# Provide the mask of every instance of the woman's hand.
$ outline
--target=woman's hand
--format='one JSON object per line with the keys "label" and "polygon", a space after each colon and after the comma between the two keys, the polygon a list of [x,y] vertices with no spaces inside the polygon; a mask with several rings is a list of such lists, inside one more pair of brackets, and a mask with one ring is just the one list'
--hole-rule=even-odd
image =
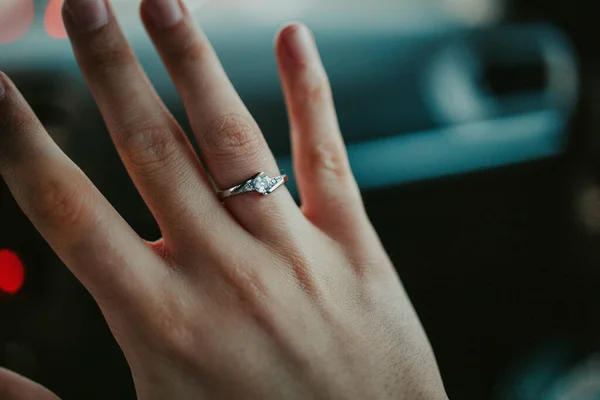
{"label": "woman's hand", "polygon": [[[267,197],[252,193],[227,198],[221,205],[207,178],[209,174],[220,189],[231,188],[263,170],[270,176],[280,175],[277,165],[259,129],[228,80],[205,35],[197,30],[181,0],[143,0],[142,18],[185,104],[206,167],[205,171],[184,134],[149,83],[105,0],[66,0],[64,18],[77,59],[126,168],[163,231],[163,240],[148,244],[131,229],[76,166],[51,140],[7,76],[0,76],[4,89],[0,97],[0,172],[20,206],[66,264],[95,297],[130,365],[139,399],[197,399],[201,398],[246,399],[446,399],[444,390],[430,346],[400,282],[365,213],[340,134],[329,84],[311,33],[300,24],[283,28],[277,40],[277,55],[292,128],[295,168],[302,200],[301,210],[284,187]],[[49,399],[54,397],[31,383],[4,372],[0,374],[0,394],[21,393],[28,388]]]}

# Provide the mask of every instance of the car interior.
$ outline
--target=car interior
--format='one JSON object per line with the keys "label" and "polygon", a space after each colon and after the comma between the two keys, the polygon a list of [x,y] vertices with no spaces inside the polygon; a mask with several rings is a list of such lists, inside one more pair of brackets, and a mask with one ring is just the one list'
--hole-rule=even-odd
{"label": "car interior", "polygon": [[[450,399],[543,400],[600,399],[600,189],[597,172],[600,130],[600,78],[596,40],[598,30],[591,1],[561,0],[294,0],[188,0],[188,5],[212,42],[232,82],[258,122],[283,171],[292,177],[288,188],[296,195],[290,151],[289,128],[273,50],[273,36],[287,21],[300,20],[313,29],[330,77],[349,157],[369,215],[395,265],[431,341]],[[40,382],[64,399],[134,399],[135,393],[128,366],[93,299],[57,257],[20,210],[0,180],[0,365]],[[14,80],[52,137],[81,168],[138,233],[147,240],[159,239],[159,229],[126,173],[75,62],[60,19],[61,0],[0,0],[0,69]],[[120,20],[154,86],[188,134],[192,133],[180,100],[138,18],[139,0],[112,0]]]}

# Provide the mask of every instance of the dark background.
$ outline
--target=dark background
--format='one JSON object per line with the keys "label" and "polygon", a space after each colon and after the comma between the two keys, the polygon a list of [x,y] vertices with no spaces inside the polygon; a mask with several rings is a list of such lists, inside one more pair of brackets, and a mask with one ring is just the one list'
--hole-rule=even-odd
{"label": "dark background", "polygon": [[[599,399],[600,393],[590,382],[600,381],[600,372],[588,363],[600,348],[600,266],[600,193],[597,176],[599,81],[597,39],[600,35],[593,1],[512,0],[501,17],[485,24],[425,34],[405,30],[386,34],[359,31],[317,32],[330,73],[347,142],[356,150],[353,156],[370,216],[397,267],[432,342],[450,398],[514,400]],[[476,121],[490,121],[542,109],[554,110],[564,123],[560,131],[562,145],[558,150],[510,162],[489,162],[481,155],[481,165],[443,173],[403,175],[403,171],[390,172],[390,180],[376,185],[369,184],[369,170],[360,166],[379,163],[360,152],[372,141],[390,137],[426,137],[418,132],[436,132],[473,121],[440,119],[430,99],[410,83],[418,80],[427,62],[452,44],[514,36],[515,29],[522,42],[552,32],[563,32],[577,67],[578,91],[566,107],[540,100],[512,103],[506,100],[487,114],[474,117]],[[128,368],[92,299],[46,245],[18,209],[5,187],[0,183],[0,247],[17,251],[27,268],[25,286],[14,296],[0,293],[0,364],[41,382],[65,399],[129,399],[135,397]],[[14,47],[0,45],[0,66],[14,78],[54,138],[83,169],[138,232],[147,239],[156,239],[159,231],[127,177],[87,91],[71,60],[61,64],[50,58],[3,59]],[[276,88],[271,54],[257,50],[266,66],[255,70],[271,77],[263,81],[236,69],[236,48],[215,36],[215,45],[233,79],[284,166],[289,144],[282,99]],[[494,96],[507,100],[514,93],[530,93],[545,89],[546,65],[537,61],[513,62],[519,58],[508,50],[501,52],[507,63],[492,63],[483,78]],[[151,54],[142,48],[140,57],[173,113],[187,126],[182,109]],[[569,395],[579,388],[578,375],[588,376],[586,395]],[[377,80],[376,74],[398,68],[393,82]],[[353,59],[354,71],[339,66],[346,59]],[[501,41],[498,48],[511,48],[512,39]],[[394,111],[382,112],[385,104],[399,105]],[[532,44],[532,61],[538,48]],[[378,105],[367,109],[365,102]]]}

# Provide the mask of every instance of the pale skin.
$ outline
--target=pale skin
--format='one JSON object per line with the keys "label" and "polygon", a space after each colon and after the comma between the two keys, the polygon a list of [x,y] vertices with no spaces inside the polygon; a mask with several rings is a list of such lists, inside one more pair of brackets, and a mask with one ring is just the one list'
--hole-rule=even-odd
{"label": "pale skin", "polygon": [[[96,300],[129,363],[139,399],[447,399],[432,350],[401,283],[366,214],[348,159],[336,116],[331,90],[312,33],[300,24],[287,25],[277,36],[276,53],[292,129],[293,154],[302,207],[298,207],[285,187],[266,197],[250,193],[219,201],[207,177],[211,176],[220,189],[231,187],[262,171],[273,177],[281,173],[259,129],[228,80],[212,47],[181,1],[143,0],[140,15],[184,102],[201,155],[197,154],[146,78],[105,0],[67,0],[63,14],[76,57],[126,168],[161,229],[164,238],[151,244],[138,236],[116,212],[76,165],[54,144],[7,76],[0,76],[0,174],[31,221]],[[4,370],[0,371],[0,399],[58,399],[53,393],[24,378]]]}

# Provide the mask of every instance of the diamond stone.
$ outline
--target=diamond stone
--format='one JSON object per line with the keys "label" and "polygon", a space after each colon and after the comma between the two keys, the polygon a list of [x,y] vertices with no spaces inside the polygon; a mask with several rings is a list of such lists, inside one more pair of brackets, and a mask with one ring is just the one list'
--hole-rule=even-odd
{"label": "diamond stone", "polygon": [[270,183],[269,181],[266,177],[260,176],[255,179],[253,183],[255,190],[262,194],[266,193],[270,188]]}

